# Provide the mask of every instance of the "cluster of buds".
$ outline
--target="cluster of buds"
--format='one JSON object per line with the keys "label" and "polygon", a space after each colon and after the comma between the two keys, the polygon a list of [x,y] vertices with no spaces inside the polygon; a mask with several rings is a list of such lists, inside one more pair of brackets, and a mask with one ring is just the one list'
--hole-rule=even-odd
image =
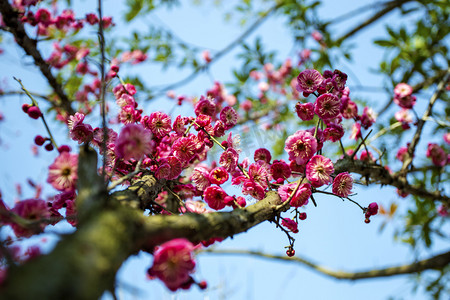
{"label": "cluster of buds", "polygon": [[378,204],[374,202],[372,204],[371,202],[367,208],[366,207],[364,214],[365,212],[365,223],[370,223],[370,217],[377,214],[378,212]]}
{"label": "cluster of buds", "polygon": [[37,119],[41,117],[42,115],[42,113],[38,106],[26,104],[23,104],[22,107],[23,112],[25,112],[29,117],[33,119]]}

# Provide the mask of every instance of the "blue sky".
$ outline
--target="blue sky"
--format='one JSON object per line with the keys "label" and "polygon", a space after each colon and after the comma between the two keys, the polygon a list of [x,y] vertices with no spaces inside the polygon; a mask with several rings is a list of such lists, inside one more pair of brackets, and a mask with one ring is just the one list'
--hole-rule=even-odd
{"label": "blue sky", "polygon": [[[394,278],[347,282],[327,278],[296,264],[278,262],[245,256],[233,256],[202,254],[198,256],[196,279],[208,281],[209,289],[201,293],[195,286],[188,292],[171,293],[159,281],[147,281],[145,271],[151,264],[151,255],[141,253],[124,264],[118,275],[118,296],[122,299],[319,299],[387,299],[390,295],[403,299],[427,299],[423,293],[411,294],[411,280],[404,276]],[[300,223],[299,232],[296,236],[296,253],[330,268],[351,271],[411,262],[414,256],[410,248],[393,240],[393,232],[398,224],[389,224],[383,232],[379,234],[379,228],[384,219],[380,217],[374,217],[369,225],[365,224],[363,214],[355,205],[324,195],[316,197],[318,208],[310,205],[306,208],[308,219]],[[17,182],[24,182],[29,177],[35,179],[46,178],[46,167],[56,154],[43,151],[37,159],[30,156],[30,146],[35,135],[43,133],[43,127],[24,115],[20,108],[27,98],[0,98],[0,110],[4,113],[7,123],[0,124],[0,150],[1,158],[0,188],[6,200],[12,203],[15,194],[11,187]],[[147,22],[164,22],[179,36],[191,43],[213,49],[222,49],[244,29],[231,22],[223,22],[222,10],[231,10],[227,4],[218,10],[209,5],[194,7],[187,5],[171,10],[160,9],[156,13],[158,19],[147,18],[131,26],[143,26]],[[354,38],[354,61],[338,67],[349,74],[349,86],[358,82],[370,86],[382,86],[381,77],[368,70],[376,68],[383,55],[383,51],[370,42],[383,34],[382,25],[375,25]],[[246,249],[259,250],[274,254],[283,254],[287,241],[285,235],[272,224],[266,223],[216,245],[221,249]],[[0,56],[0,66],[4,71],[1,79],[7,77],[10,86],[15,87],[12,75],[21,78],[30,90],[38,91],[47,85],[30,67],[28,58],[24,59],[21,52],[6,47],[6,53]],[[258,36],[263,36],[263,42],[269,47],[277,50],[279,60],[287,57],[292,46],[289,33],[278,18],[271,18],[246,40],[251,41]],[[374,201],[386,204],[399,200],[393,188],[367,187],[358,186],[354,191],[358,194],[354,199],[366,206]],[[148,82],[156,84],[169,83],[182,78],[190,72],[171,69],[166,73],[144,64],[135,69],[128,68],[123,71],[140,72],[148,76]],[[340,15],[349,10],[373,2],[352,0],[342,1],[326,0],[323,5],[322,17],[326,19]],[[225,83],[231,79],[231,66],[238,66],[235,61],[237,48],[211,67],[212,77]],[[179,93],[199,96],[212,86],[211,79],[206,75],[201,75],[190,84],[178,89]],[[381,105],[387,100],[386,95],[370,93],[359,90],[351,93],[353,97],[359,97]],[[122,26],[119,17],[122,9],[116,5],[116,1],[104,1],[104,15],[114,15],[117,25]],[[143,105],[146,112],[173,107],[168,99],[163,98]],[[340,24],[336,31],[343,32],[362,18],[354,18]],[[96,11],[94,5],[87,1],[77,3],[83,11]],[[53,125],[56,134],[62,141],[66,138],[64,130]],[[448,248],[449,244],[439,243],[432,249],[437,251]],[[382,22],[392,24],[396,17],[394,13]],[[405,210],[407,200],[402,200],[400,210]],[[47,187],[44,191],[50,194],[52,190]],[[130,27],[121,29],[123,35]],[[420,252],[425,258],[428,252]]]}

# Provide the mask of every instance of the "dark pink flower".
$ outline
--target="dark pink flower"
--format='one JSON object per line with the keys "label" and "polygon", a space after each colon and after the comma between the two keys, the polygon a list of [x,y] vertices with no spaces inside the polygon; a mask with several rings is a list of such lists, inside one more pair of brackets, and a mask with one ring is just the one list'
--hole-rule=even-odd
{"label": "dark pink flower", "polygon": [[293,232],[293,233],[297,233],[299,232],[298,228],[298,224],[293,220],[292,219],[282,218],[282,220],[281,225],[285,227],[289,230]]}
{"label": "dark pink flower", "polygon": [[401,109],[401,110],[396,112],[394,116],[397,121],[402,123],[402,128],[405,130],[410,128],[409,124],[413,122],[413,119],[409,109]]}
{"label": "dark pink flower", "polygon": [[339,174],[335,177],[335,178],[332,185],[332,190],[334,194],[339,196],[342,197],[346,197],[351,194],[351,190],[353,186],[353,179],[349,173],[348,172],[344,172]]}
{"label": "dark pink flower", "polygon": [[[46,219],[50,217],[50,212],[48,209],[47,203],[43,200],[39,199],[29,199],[17,202],[15,206],[10,211],[27,220],[32,221],[38,221],[42,219]],[[34,234],[39,233],[43,231],[47,223],[43,222],[29,227],[24,227],[16,223],[9,223],[14,231],[14,232],[17,237],[29,237]]]}
{"label": "dark pink flower", "polygon": [[444,167],[446,165],[447,161],[447,156],[444,150],[438,145],[434,143],[429,143],[427,148],[426,155],[426,156],[432,160],[433,164],[440,167]]}
{"label": "dark pink flower", "polygon": [[161,158],[161,163],[156,172],[155,173],[155,177],[158,179],[164,179],[171,180],[175,179],[181,174],[182,170],[182,166],[180,162],[177,158],[173,156],[169,156],[169,157],[162,159]]}
{"label": "dark pink flower", "polygon": [[182,237],[178,239],[174,239],[159,246],[154,253],[153,266],[147,271],[150,276],[159,278],[170,290],[174,291],[181,288],[192,280],[190,274],[194,272],[195,264],[193,257],[193,253],[194,247],[192,243]]}
{"label": "dark pink flower", "polygon": [[185,121],[181,115],[178,115],[173,123],[172,130],[178,135],[182,135],[184,134],[186,130],[185,125]]}
{"label": "dark pink flower", "polygon": [[334,172],[333,164],[330,159],[325,157],[321,155],[316,155],[306,164],[306,178],[311,182],[312,186],[317,187],[330,183],[332,179],[330,175]]}
{"label": "dark pink flower", "polygon": [[337,124],[333,123],[329,123],[328,125],[327,123],[327,128],[323,131],[324,139],[327,140],[331,140],[332,142],[336,142],[342,138],[344,134],[344,130],[342,126],[342,125]]}
{"label": "dark pink flower", "polygon": [[214,117],[216,113],[216,106],[212,100],[211,99],[207,99],[202,96],[195,106],[194,111],[197,116],[201,114],[208,115],[212,117]]}
{"label": "dark pink flower", "polygon": [[197,125],[201,127],[205,127],[211,125],[212,117],[207,115],[201,114],[196,118],[196,120],[195,121]]}
{"label": "dark pink flower", "polygon": [[221,154],[219,161],[219,164],[223,167],[229,172],[233,172],[236,168],[238,162],[239,156],[239,155],[235,149],[231,148],[227,148],[227,150]]}
{"label": "dark pink flower", "polygon": [[245,180],[242,189],[242,193],[245,195],[249,195],[258,200],[262,200],[264,198],[265,194],[264,188],[262,187],[257,183],[251,180]]}
{"label": "dark pink flower", "polygon": [[119,113],[118,118],[119,122],[123,124],[133,124],[140,121],[141,119],[141,115],[142,111],[141,110],[137,110],[133,105],[124,105],[126,106],[122,107]]}
{"label": "dark pink flower", "polygon": [[290,177],[291,175],[291,170],[289,166],[283,161],[275,161],[270,167],[270,171],[274,180],[276,180],[280,178],[284,180]]}
{"label": "dark pink flower", "polygon": [[134,159],[138,160],[142,158],[146,155],[151,153],[153,149],[152,135],[150,131],[146,129],[140,124],[129,124],[123,127],[116,141],[115,149],[115,153],[118,158],[122,158],[125,160]]}
{"label": "dark pink flower", "polygon": [[403,162],[407,153],[408,148],[406,147],[401,147],[398,151],[396,155],[396,157],[399,161]]}
{"label": "dark pink flower", "polygon": [[209,170],[206,168],[202,166],[197,166],[194,170],[191,176],[191,179],[195,186],[198,190],[203,191],[209,186],[211,185],[211,183],[209,179]]}
{"label": "dark pink flower", "polygon": [[209,179],[212,184],[217,184],[219,185],[224,183],[228,180],[229,176],[228,172],[222,167],[215,167],[209,174]]}
{"label": "dark pink flower", "polygon": [[220,120],[224,123],[225,127],[226,130],[231,128],[236,125],[238,117],[238,116],[235,110],[231,107],[227,106],[222,109],[220,113]]}
{"label": "dark pink flower", "polygon": [[358,113],[358,109],[357,105],[353,101],[349,100],[342,105],[341,104],[340,110],[342,117],[346,119],[352,119],[357,117]]}
{"label": "dark pink flower", "polygon": [[197,151],[197,144],[193,137],[189,136],[190,137],[183,137],[179,139],[174,142],[172,147],[173,153],[173,155],[179,159],[182,164],[182,165],[186,165],[193,158]]}
{"label": "dark pink flower", "polygon": [[225,125],[221,120],[217,120],[213,128],[214,136],[215,137],[220,137],[224,135],[225,135]]}
{"label": "dark pink flower", "polygon": [[260,160],[262,160],[266,162],[266,163],[270,163],[272,157],[271,156],[270,151],[264,148],[260,148],[256,150],[255,149],[254,158],[255,162],[257,162]]}
{"label": "dark pink flower", "polygon": [[248,174],[251,180],[261,186],[264,190],[268,187],[268,183],[269,177],[268,169],[262,165],[257,163],[254,163],[249,166]]}
{"label": "dark pink flower", "polygon": [[79,123],[70,130],[69,132],[71,139],[78,142],[78,144],[85,143],[89,142],[92,138],[93,136],[93,132],[94,132],[90,124]]}
{"label": "dark pink flower", "polygon": [[340,113],[340,101],[338,97],[332,94],[328,93],[327,93],[320,96],[316,99],[315,106],[315,112],[321,119],[326,120],[331,119],[337,117]]}
{"label": "dark pink flower", "polygon": [[212,209],[219,210],[223,209],[226,205],[224,200],[227,195],[227,194],[221,187],[217,186],[210,186],[205,189],[203,196],[205,201]]}
{"label": "dark pink flower", "polygon": [[[304,205],[308,204],[308,200],[311,195],[311,185],[308,183],[304,183],[299,186],[299,187],[296,192],[293,196],[290,201],[290,205],[293,207],[300,207]],[[290,183],[292,184],[287,184],[283,185],[278,188],[278,193],[280,197],[283,202],[287,201],[297,186],[297,183]]]}
{"label": "dark pink flower", "polygon": [[289,156],[289,160],[294,161],[298,164],[301,165],[305,163],[314,155],[317,150],[317,141],[315,137],[309,132],[304,130],[300,130],[295,133],[287,138],[286,143],[285,149]]}
{"label": "dark pink flower", "polygon": [[146,122],[145,121],[145,126],[150,129],[153,134],[158,138],[161,138],[167,134],[172,130],[171,122],[171,118],[166,114],[162,112],[152,112]]}
{"label": "dark pink flower", "polygon": [[316,91],[321,84],[324,79],[320,73],[320,72],[314,69],[306,69],[299,74],[297,78],[297,90],[300,92],[312,93]]}
{"label": "dark pink flower", "polygon": [[62,191],[71,191],[75,189],[78,177],[77,173],[78,167],[78,154],[71,154],[68,152],[62,152],[49,167],[49,172],[47,182],[51,184],[55,189]]}
{"label": "dark pink flower", "polygon": [[296,112],[299,118],[304,121],[312,120],[314,116],[314,104],[309,102],[307,103],[303,103],[297,102],[296,106],[295,107]]}
{"label": "dark pink flower", "polygon": [[361,125],[365,128],[363,129],[367,129],[370,127],[375,123],[377,115],[376,114],[373,110],[373,109],[368,107],[364,107],[363,113],[361,117]]}

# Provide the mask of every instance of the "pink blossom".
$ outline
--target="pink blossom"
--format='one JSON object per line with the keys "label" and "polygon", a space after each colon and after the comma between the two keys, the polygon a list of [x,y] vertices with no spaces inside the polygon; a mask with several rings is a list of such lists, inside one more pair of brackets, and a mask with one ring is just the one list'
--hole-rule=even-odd
{"label": "pink blossom", "polygon": [[444,167],[446,165],[447,161],[447,156],[444,150],[438,145],[434,143],[429,143],[427,148],[426,155],[426,156],[432,160],[433,164],[440,167]]}
{"label": "pink blossom", "polygon": [[[290,205],[293,207],[300,207],[307,204],[308,200],[311,195],[311,185],[308,183],[304,183],[299,185],[299,187],[296,192],[292,197],[290,201]],[[283,185],[278,188],[278,193],[280,197],[283,202],[287,201],[297,186],[297,183],[290,183],[292,184],[287,184]]]}
{"label": "pink blossom", "polygon": [[219,185],[224,183],[229,179],[229,175],[225,168],[221,167],[215,167],[209,174],[209,179],[212,184],[217,184]]}
{"label": "pink blossom", "polygon": [[297,78],[297,84],[298,82],[297,89],[298,91],[308,93],[312,93],[316,91],[321,84],[324,79],[320,73],[320,72],[314,69],[306,69],[299,74]]}
{"label": "pink blossom", "polygon": [[51,184],[55,189],[62,191],[70,191],[75,189],[78,177],[77,173],[78,167],[78,154],[71,154],[68,152],[62,152],[49,167],[49,172],[47,182]]}
{"label": "pink blossom", "polygon": [[214,117],[216,113],[216,106],[212,100],[208,98],[209,99],[207,99],[202,96],[195,106],[194,109],[195,113],[197,116],[201,114],[208,115],[212,117]]}
{"label": "pink blossom", "polygon": [[298,228],[298,224],[293,220],[292,219],[282,218],[282,220],[281,225],[285,227],[289,230],[293,232],[293,233],[297,233],[299,232]]}
{"label": "pink blossom", "polygon": [[352,127],[352,132],[349,138],[352,139],[356,140],[360,138],[362,138],[361,129],[361,125],[358,123],[354,123]]}
{"label": "pink blossom", "polygon": [[[15,206],[10,211],[27,220],[32,221],[37,221],[41,219],[46,219],[50,217],[50,212],[48,209],[47,203],[43,200],[39,199],[29,199],[17,202]],[[36,226],[30,227],[24,227],[14,222],[10,224],[14,232],[17,237],[29,237],[35,233],[39,233],[43,231],[46,225],[44,222],[37,223]]]}
{"label": "pink blossom", "polygon": [[242,193],[245,195],[249,195],[258,200],[262,200],[264,198],[265,194],[264,188],[262,187],[257,183],[251,180],[245,180],[242,189]]}
{"label": "pink blossom", "polygon": [[145,126],[150,129],[153,134],[158,138],[161,138],[172,130],[171,122],[171,118],[166,114],[162,112],[152,112],[146,122],[145,121]]}
{"label": "pink blossom", "polygon": [[127,105],[123,107],[122,106],[118,116],[118,120],[123,124],[132,124],[140,121],[141,119],[141,110],[137,110],[133,105]]}
{"label": "pink blossom", "polygon": [[236,168],[238,162],[239,156],[237,152],[237,151],[232,148],[227,148],[227,150],[221,154],[219,161],[219,164],[223,167],[229,172],[233,172]]}
{"label": "pink blossom", "polygon": [[365,128],[363,129],[367,129],[370,127],[375,123],[377,116],[373,109],[368,107],[364,107],[363,113],[361,117],[361,125]]}
{"label": "pink blossom", "polygon": [[209,186],[211,185],[209,178],[209,170],[206,168],[202,166],[199,166],[195,167],[193,172],[191,176],[191,179],[195,186],[198,190],[203,191]]}
{"label": "pink blossom", "polygon": [[445,133],[443,137],[444,141],[448,144],[450,144],[450,132],[446,132],[448,133]]}
{"label": "pink blossom", "polygon": [[225,127],[226,130],[231,128],[236,125],[238,117],[238,116],[235,110],[231,107],[227,106],[222,109],[220,113],[220,120],[224,123]]}
{"label": "pink blossom", "polygon": [[305,103],[296,102],[298,103],[295,105],[295,109],[298,116],[301,120],[305,121],[312,120],[314,116],[314,104],[309,102]]}
{"label": "pink blossom", "polygon": [[316,139],[309,131],[300,130],[295,133],[287,138],[286,143],[285,149],[289,156],[289,160],[294,161],[300,165],[305,163],[314,155],[317,150],[317,143]]}
{"label": "pink blossom", "polygon": [[323,132],[325,141],[326,140],[331,140],[332,142],[336,142],[342,138],[344,134],[344,130],[342,126],[342,125],[337,124],[333,123],[329,123],[328,125],[327,123],[327,127]]}
{"label": "pink blossom", "polygon": [[155,176],[159,179],[164,179],[171,180],[175,179],[180,175],[182,171],[182,167],[181,163],[177,158],[173,156],[169,156],[169,157],[162,159],[161,158],[161,163],[159,167],[155,173]]}
{"label": "pink blossom", "polygon": [[332,82],[334,87],[337,91],[343,91],[345,87],[346,82],[348,77],[347,74],[339,70],[335,69],[333,72]]}
{"label": "pink blossom", "polygon": [[257,163],[254,163],[249,166],[248,174],[251,180],[258,184],[265,190],[268,186],[269,175],[268,170],[267,168]]}
{"label": "pink blossom", "polygon": [[260,148],[256,150],[255,149],[254,158],[255,162],[262,160],[266,162],[266,163],[270,163],[272,157],[271,156],[270,151],[264,148]]}
{"label": "pink blossom", "polygon": [[325,157],[321,155],[316,155],[306,164],[306,178],[311,182],[312,186],[317,187],[330,183],[332,179],[330,175],[334,172],[333,164],[330,159]]}
{"label": "pink blossom", "polygon": [[123,107],[127,105],[130,105],[134,107],[135,108],[138,106],[133,96],[129,95],[130,94],[123,93],[116,101],[117,105],[121,107]]}
{"label": "pink blossom", "polygon": [[328,93],[327,93],[320,96],[316,99],[315,106],[315,112],[321,119],[326,120],[331,119],[337,117],[340,113],[340,101],[338,97],[332,94]]}
{"label": "pink blossom", "polygon": [[276,180],[280,178],[284,180],[283,181],[291,176],[291,170],[289,166],[283,161],[274,161],[274,162],[270,167],[270,172],[274,180],[275,179]]}
{"label": "pink blossom", "polygon": [[120,84],[113,88],[113,92],[116,99],[118,99],[124,94],[128,94],[132,97],[135,93],[136,95],[136,89],[134,85],[128,83],[124,85],[122,84]]}
{"label": "pink blossom", "polygon": [[342,197],[347,197],[351,194],[351,190],[353,186],[353,179],[349,173],[348,172],[345,172],[338,174],[335,178],[332,185],[332,190],[335,195]]}
{"label": "pink blossom", "polygon": [[153,149],[152,135],[150,131],[146,129],[140,124],[129,124],[123,127],[116,141],[115,149],[115,153],[118,158],[122,158],[125,160],[134,159],[139,160],[146,155],[151,153]]}
{"label": "pink blossom", "polygon": [[194,247],[192,243],[183,238],[174,239],[159,246],[154,253],[153,266],[148,270],[148,274],[152,277],[158,277],[170,290],[174,291],[182,287],[186,284],[193,280],[189,274],[193,273],[195,266],[195,262],[193,258],[193,253]]}
{"label": "pink blossom", "polygon": [[347,119],[351,119],[356,118],[358,113],[358,109],[357,105],[353,101],[349,100],[345,103],[342,103],[340,110],[343,117],[343,118]]}
{"label": "pink blossom", "polygon": [[93,135],[93,130],[90,124],[79,123],[70,130],[69,133],[72,140],[77,141],[79,145],[80,144],[88,142],[92,139]]}
{"label": "pink blossom", "polygon": [[253,105],[252,101],[248,99],[247,99],[240,104],[240,108],[245,111],[248,112],[252,109]]}
{"label": "pink blossom", "polygon": [[406,147],[401,147],[398,151],[396,155],[396,157],[399,161],[403,162],[407,154],[407,152],[408,148]]}
{"label": "pink blossom", "polygon": [[205,189],[203,196],[205,201],[212,209],[219,210],[223,209],[226,205],[224,200],[227,195],[227,194],[221,187],[217,186],[210,186]]}
{"label": "pink blossom", "polygon": [[411,86],[405,83],[398,83],[394,89],[394,95],[397,97],[401,98],[406,97],[412,95],[413,90]]}
{"label": "pink blossom", "polygon": [[[97,147],[99,147],[102,152],[102,145],[104,137],[104,133],[103,128],[95,128],[93,134],[92,144]],[[108,132],[107,136],[108,140],[107,139],[107,144],[110,144],[115,143],[116,140],[118,135],[113,129],[109,128],[108,127]]]}
{"label": "pink blossom", "polygon": [[190,137],[183,137],[175,141],[172,146],[173,154],[174,156],[178,158],[183,165],[186,165],[193,158],[197,151],[197,145],[195,140],[194,140],[192,136],[188,136]]}
{"label": "pink blossom", "polygon": [[69,116],[69,119],[67,120],[67,124],[70,131],[71,130],[77,125],[83,122],[85,115],[81,113],[76,112],[75,115],[71,116]]}
{"label": "pink blossom", "polygon": [[409,124],[413,122],[412,116],[409,109],[406,109],[402,108],[401,110],[396,112],[394,116],[397,121],[402,123],[402,128],[405,130],[410,128]]}

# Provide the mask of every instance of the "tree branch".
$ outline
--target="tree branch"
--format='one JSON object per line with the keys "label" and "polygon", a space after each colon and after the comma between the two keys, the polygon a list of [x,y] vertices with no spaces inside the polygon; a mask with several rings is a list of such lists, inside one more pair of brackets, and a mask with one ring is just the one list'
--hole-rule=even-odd
{"label": "tree branch", "polygon": [[432,114],[432,109],[436,101],[445,88],[446,85],[449,79],[450,73],[450,67],[446,74],[439,83],[435,92],[432,96],[429,102],[427,109],[424,114],[422,118],[418,120],[417,128],[415,133],[409,146],[408,145],[408,150],[406,154],[404,159],[402,168],[400,172],[406,176],[406,172],[405,172],[412,163],[413,157],[414,157],[415,149],[420,139],[423,127],[426,121]]}
{"label": "tree branch", "polygon": [[359,174],[366,177],[370,178],[372,182],[381,184],[382,185],[390,185],[395,187],[404,192],[424,198],[440,201],[450,206],[450,198],[438,191],[430,191],[425,188],[410,185],[404,177],[397,173],[395,174],[390,174],[389,171],[379,164],[357,160],[353,160],[346,156],[345,158],[338,160],[334,165],[336,175],[342,172],[350,172]]}
{"label": "tree branch", "polygon": [[223,250],[208,249],[202,250],[199,253],[218,254],[245,255],[249,255],[261,258],[272,259],[299,263],[307,266],[317,272],[336,279],[349,280],[371,279],[376,278],[393,276],[406,274],[410,274],[432,269],[441,269],[448,265],[450,261],[450,251],[448,252],[437,255],[430,258],[409,264],[378,269],[356,272],[338,271],[332,270],[318,264],[314,263],[307,259],[299,257],[291,257],[266,254],[259,251],[233,250]]}
{"label": "tree branch", "polygon": [[26,53],[29,56],[33,57],[35,65],[38,66],[41,72],[60,99],[60,103],[52,102],[55,106],[62,108],[70,114],[74,114],[74,111],[71,105],[71,102],[65,93],[61,84],[56,79],[51,72],[49,64],[43,59],[39,51],[38,52],[36,41],[31,39],[27,34],[23,25],[20,20],[18,12],[14,10],[7,0],[0,0],[0,13],[2,14],[3,20],[7,28],[7,31],[11,32],[14,36],[16,41]]}
{"label": "tree branch", "polygon": [[339,46],[342,42],[373,23],[385,15],[397,8],[401,7],[405,3],[413,1],[414,0],[395,0],[385,3],[384,8],[360,24],[355,27],[339,38],[338,38],[336,42]]}

